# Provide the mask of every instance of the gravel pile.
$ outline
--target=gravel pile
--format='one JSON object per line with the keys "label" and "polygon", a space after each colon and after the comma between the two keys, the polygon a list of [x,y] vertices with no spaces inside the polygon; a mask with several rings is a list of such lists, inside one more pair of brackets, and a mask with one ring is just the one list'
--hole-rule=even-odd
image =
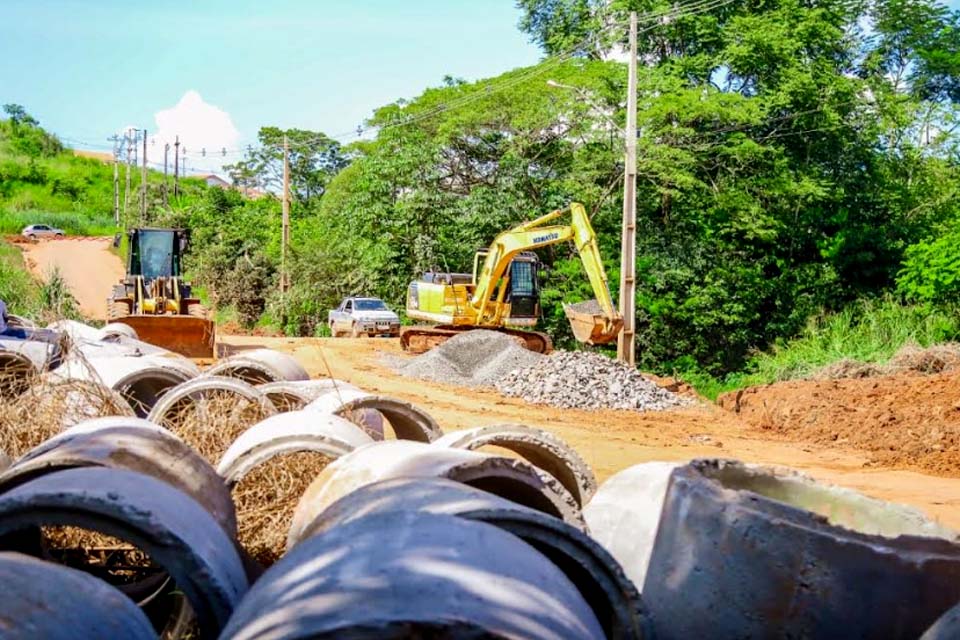
{"label": "gravel pile", "polygon": [[511,371],[533,365],[545,357],[523,347],[520,341],[502,333],[484,330],[472,330],[453,337],[437,347],[399,366],[397,370],[402,374],[411,377],[445,383],[467,386],[491,386]]}
{"label": "gravel pile", "polygon": [[659,411],[690,404],[690,400],[661,388],[645,378],[635,369],[597,353],[557,351],[527,367],[509,373],[496,382],[495,387],[504,395],[521,398],[529,403],[546,404],[562,408],[595,409],[624,409],[640,411]]}

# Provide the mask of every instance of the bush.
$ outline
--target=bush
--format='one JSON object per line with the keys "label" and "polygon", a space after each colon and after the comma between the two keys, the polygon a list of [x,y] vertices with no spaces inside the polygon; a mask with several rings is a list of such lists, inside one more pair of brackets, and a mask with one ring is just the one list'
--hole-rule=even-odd
{"label": "bush", "polygon": [[921,302],[956,305],[960,304],[960,221],[940,236],[917,243],[907,249],[904,263],[897,282],[899,292],[909,299]]}

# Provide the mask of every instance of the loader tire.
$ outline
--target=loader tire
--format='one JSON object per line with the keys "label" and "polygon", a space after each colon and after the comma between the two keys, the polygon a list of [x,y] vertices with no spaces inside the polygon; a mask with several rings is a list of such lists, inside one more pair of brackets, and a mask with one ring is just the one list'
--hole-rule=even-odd
{"label": "loader tire", "polygon": [[129,308],[126,302],[108,301],[107,316],[108,321],[114,321],[125,317],[129,315]]}
{"label": "loader tire", "polygon": [[208,313],[206,309],[202,304],[197,303],[188,305],[187,310],[187,315],[203,319],[208,319]]}

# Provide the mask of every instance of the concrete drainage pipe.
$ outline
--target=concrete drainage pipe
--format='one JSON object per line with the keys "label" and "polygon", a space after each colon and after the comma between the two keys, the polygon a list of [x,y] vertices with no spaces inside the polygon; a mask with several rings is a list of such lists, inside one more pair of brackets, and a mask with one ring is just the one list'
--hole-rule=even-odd
{"label": "concrete drainage pipe", "polygon": [[255,349],[234,355],[219,362],[207,371],[208,375],[238,378],[252,385],[256,385],[280,381],[302,381],[309,380],[309,375],[296,359],[289,355],[269,349]]}
{"label": "concrete drainage pipe", "polygon": [[[137,426],[103,426],[93,429],[81,424],[79,429],[74,429],[50,439],[25,454],[12,466],[0,475],[0,494],[37,477],[76,467],[99,467],[135,471],[165,482],[188,495],[206,509],[231,537],[236,536],[237,526],[233,503],[228,489],[214,469],[204,459],[171,433]],[[99,424],[104,425],[136,421],[135,418],[113,418]]]}
{"label": "concrete drainage pipe", "polygon": [[343,391],[357,388],[343,381],[328,379],[293,381],[278,381],[257,385],[258,389],[267,396],[279,411],[296,411],[302,409],[308,404],[322,395],[335,390]]}
{"label": "concrete drainage pipe", "polygon": [[348,389],[327,392],[306,406],[304,410],[337,415],[347,419],[365,429],[375,439],[383,439],[383,427],[381,419],[378,428],[375,422],[377,416],[381,416],[389,422],[397,439],[429,443],[443,435],[441,428],[431,416],[414,405],[394,398],[370,394],[360,390]]}
{"label": "concrete drainage pipe", "polygon": [[232,485],[238,482],[256,467],[277,456],[300,451],[314,451],[325,455],[330,458],[338,458],[351,452],[357,448],[374,442],[368,435],[352,423],[336,416],[327,416],[311,412],[297,411],[274,415],[258,423],[239,436],[221,458],[216,470],[227,484]]}
{"label": "concrete drainage pipe", "polygon": [[31,359],[25,355],[15,351],[8,351],[0,348],[0,399],[10,399],[18,396],[25,392],[39,371]]}
{"label": "concrete drainage pipe", "polygon": [[295,510],[287,542],[288,550],[302,539],[304,529],[328,506],[353,491],[379,480],[404,477],[431,478],[446,478],[477,488],[566,521],[579,528],[585,527],[575,500],[558,481],[548,474],[523,461],[472,451],[434,447],[416,442],[399,440],[381,442],[360,448],[328,465],[307,489]]}
{"label": "concrete drainage pipe", "polygon": [[670,476],[674,469],[683,464],[678,462],[650,462],[635,465],[612,476],[606,480],[583,510],[583,514],[592,536],[619,561],[627,575],[639,589],[643,587],[652,549],[659,525],[661,512]]}
{"label": "concrete drainage pipe", "polygon": [[945,613],[921,636],[920,640],[955,640],[960,637],[960,604],[957,604]]}
{"label": "concrete drainage pipe", "polygon": [[335,528],[371,515],[401,511],[417,511],[453,515],[490,524],[515,535],[535,548],[557,566],[578,590],[600,623],[607,638],[638,638],[650,637],[646,627],[647,623],[636,587],[625,575],[616,560],[596,542],[581,531],[557,519],[488,493],[446,479],[402,478],[367,485],[347,495],[322,512],[304,530],[303,539],[326,533]]}
{"label": "concrete drainage pipe", "polygon": [[581,507],[590,499],[597,489],[596,479],[591,469],[575,450],[555,436],[542,430],[530,428],[523,425],[505,424],[474,428],[448,433],[433,443],[434,446],[443,446],[475,450],[485,446],[492,445],[507,449],[519,455],[535,466],[553,475],[573,496]]}
{"label": "concrete drainage pipe", "polygon": [[232,640],[260,638],[395,638],[418,637],[520,638],[534,640],[563,638],[596,639],[604,638],[600,625],[574,586],[554,565],[524,542],[494,526],[445,515],[410,512],[398,512],[366,517],[305,541],[266,572],[241,603],[221,638]]}
{"label": "concrete drainage pipe", "polygon": [[106,583],[88,574],[16,553],[4,552],[0,554],[0,600],[3,604],[3,637],[8,640],[32,640],[38,638],[49,640],[66,640],[102,638],[121,638],[133,640],[155,640],[157,636],[146,616],[133,603],[117,590]]}
{"label": "concrete drainage pipe", "polygon": [[114,390],[124,397],[139,417],[146,417],[152,408],[167,391],[195,377],[192,371],[177,359],[154,356],[135,357],[117,356],[110,356],[85,359],[71,358],[55,371],[57,377],[69,380],[80,380],[98,382]]}
{"label": "concrete drainage pipe", "polygon": [[215,637],[227,621],[234,607],[248,587],[242,563],[232,540],[210,513],[193,499],[164,482],[146,475],[125,470],[98,468],[80,468],[61,471],[36,478],[0,495],[0,536],[8,536],[43,525],[63,525],[79,527],[123,539],[140,549],[169,574],[192,608],[203,637]]}
{"label": "concrete drainage pipe", "polygon": [[675,470],[670,479],[643,591],[658,638],[794,636],[798,637],[850,637],[917,638],[943,613],[960,599],[960,549],[954,533],[928,520],[915,510],[869,498],[852,491],[818,484],[795,473],[748,467],[732,461],[698,460]]}
{"label": "concrete drainage pipe", "polygon": [[203,377],[185,382],[170,390],[152,409],[147,419],[164,426],[176,420],[178,414],[190,405],[201,406],[205,399],[218,395],[231,395],[254,406],[266,417],[277,413],[275,408],[266,396],[254,387],[238,379],[218,376]]}

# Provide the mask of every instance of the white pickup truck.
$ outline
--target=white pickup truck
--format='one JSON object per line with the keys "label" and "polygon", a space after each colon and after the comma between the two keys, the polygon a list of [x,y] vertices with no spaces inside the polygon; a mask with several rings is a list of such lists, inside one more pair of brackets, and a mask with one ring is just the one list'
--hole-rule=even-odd
{"label": "white pickup truck", "polygon": [[400,329],[400,320],[398,315],[389,309],[383,301],[377,298],[365,297],[348,297],[343,300],[337,309],[330,311],[328,315],[328,324],[333,337],[348,336],[356,337],[367,336],[385,336],[394,337],[399,335]]}

